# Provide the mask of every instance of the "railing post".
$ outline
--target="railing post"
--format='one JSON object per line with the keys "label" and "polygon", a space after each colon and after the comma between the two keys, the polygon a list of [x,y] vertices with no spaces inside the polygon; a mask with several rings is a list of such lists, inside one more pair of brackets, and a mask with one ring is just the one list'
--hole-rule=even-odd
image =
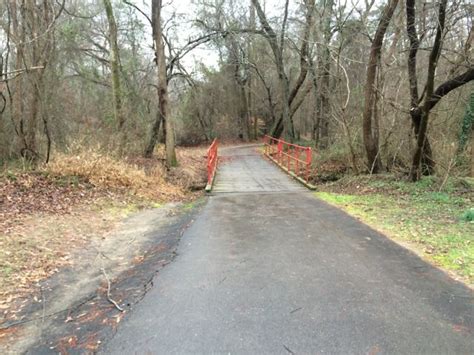
{"label": "railing post", "polygon": [[208,185],[210,185],[213,179],[216,170],[217,162],[218,146],[217,139],[214,139],[207,152],[207,165],[208,181]]}
{"label": "railing post", "polygon": [[291,146],[288,146],[287,157],[288,158],[287,163],[287,168],[289,172],[290,170],[291,164],[290,166],[291,158]]}
{"label": "railing post", "polygon": [[296,151],[295,155],[296,169],[296,171],[295,172],[298,177],[299,173],[299,148],[297,145],[295,148],[295,153]]}
{"label": "railing post", "polygon": [[311,147],[308,147],[306,151],[306,182],[310,183],[309,182],[309,176],[311,167],[312,155],[312,151]]}
{"label": "railing post", "polygon": [[283,142],[280,140],[276,141],[278,142],[277,144],[278,160],[279,164],[282,164],[282,158]]}

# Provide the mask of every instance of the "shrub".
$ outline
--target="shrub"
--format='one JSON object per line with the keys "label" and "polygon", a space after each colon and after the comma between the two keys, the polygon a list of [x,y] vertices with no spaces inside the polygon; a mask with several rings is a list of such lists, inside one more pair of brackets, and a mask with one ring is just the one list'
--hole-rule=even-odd
{"label": "shrub", "polygon": [[474,221],[474,208],[470,208],[470,209],[466,211],[463,215],[461,219],[464,221],[469,222],[470,222]]}

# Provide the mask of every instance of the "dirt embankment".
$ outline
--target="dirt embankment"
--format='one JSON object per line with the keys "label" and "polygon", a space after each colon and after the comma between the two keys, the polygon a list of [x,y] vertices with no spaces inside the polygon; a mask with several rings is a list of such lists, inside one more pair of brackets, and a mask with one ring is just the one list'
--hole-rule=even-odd
{"label": "dirt embankment", "polygon": [[40,336],[52,315],[64,316],[64,310],[75,306],[100,286],[103,292],[108,277],[114,285],[114,278],[132,265],[140,263],[145,253],[143,246],[149,244],[152,237],[159,237],[149,229],[156,231],[163,227],[159,223],[172,223],[175,214],[182,214],[187,204],[201,196],[200,186],[204,187],[206,178],[205,163],[206,147],[178,149],[179,167],[167,171],[161,159],[130,158],[126,161],[119,161],[99,153],[89,152],[59,156],[50,165],[31,171],[5,170],[0,179],[0,340],[7,344],[13,332]]}

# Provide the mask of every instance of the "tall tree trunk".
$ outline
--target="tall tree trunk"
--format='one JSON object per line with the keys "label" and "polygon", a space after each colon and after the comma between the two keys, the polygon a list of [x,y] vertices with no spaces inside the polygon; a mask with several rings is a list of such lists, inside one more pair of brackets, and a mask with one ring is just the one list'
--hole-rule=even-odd
{"label": "tall tree trunk", "polygon": [[[168,88],[166,68],[166,60],[164,48],[164,42],[162,37],[161,18],[161,14],[162,0],[152,0],[152,18],[153,36],[158,75],[158,83],[157,87],[159,107],[158,108],[161,118],[164,122],[164,128],[166,132],[165,136],[166,156],[166,164],[168,168],[177,165],[177,161],[175,149],[175,142],[173,120],[169,117],[168,104]],[[149,146],[152,145],[153,132],[152,133]],[[158,125],[155,123],[154,128]]]}
{"label": "tall tree trunk", "polygon": [[[414,132],[417,139],[420,131],[420,127],[422,119],[422,115],[421,110],[418,109],[419,103],[419,97],[417,77],[417,53],[420,45],[415,23],[416,18],[415,11],[415,0],[406,0],[407,32],[410,44],[408,59],[408,71],[410,94],[410,115],[412,122]],[[428,137],[425,137],[425,142],[422,153],[422,173],[425,175],[431,175],[434,171],[434,162],[432,158],[432,152]]]}
{"label": "tall tree trunk", "polygon": [[[14,79],[12,105],[12,119],[16,127],[17,134],[20,141],[18,145],[22,155],[24,151],[28,149],[25,132],[23,95],[24,93],[24,75],[19,75]],[[13,41],[15,45],[15,61],[14,70],[21,71],[24,67],[24,47],[23,43],[25,42],[25,26],[23,20],[20,24],[19,19],[20,14],[17,5],[17,0],[10,0],[10,11],[13,33]]]}
{"label": "tall tree trunk", "polygon": [[375,98],[376,84],[376,77],[380,55],[385,34],[391,19],[398,3],[398,0],[390,0],[384,8],[373,39],[370,51],[365,88],[365,99],[363,115],[363,139],[368,161],[368,168],[371,173],[378,173],[382,168],[381,160],[379,153],[378,132],[374,132],[372,118]]}
{"label": "tall tree trunk", "polygon": [[474,137],[472,138],[471,139],[471,163],[470,176],[473,177],[474,177]]}
{"label": "tall tree trunk", "polygon": [[294,141],[295,137],[294,124],[290,117],[290,112],[289,101],[290,93],[289,80],[284,70],[283,65],[280,65],[279,74],[279,80],[282,93],[282,112],[281,116],[277,121],[272,131],[272,135],[275,137],[281,137],[285,131],[286,138],[291,142]]}
{"label": "tall tree trunk", "polygon": [[249,112],[248,99],[246,89],[247,83],[239,83],[239,101],[240,112],[239,114],[241,122],[243,137],[244,141],[249,141],[251,136],[250,129],[250,119]]}
{"label": "tall tree trunk", "polygon": [[284,37],[288,13],[288,0],[285,3],[285,11],[282,29],[280,38],[280,42],[278,42],[277,34],[270,25],[258,0],[251,0],[261,23],[267,40],[272,50],[274,56],[282,97],[282,113],[280,117],[279,116],[271,129],[270,134],[276,137],[281,137],[281,136],[285,130],[289,141],[294,141],[295,136],[293,123],[290,117],[290,109],[289,105],[290,91],[290,83],[284,67],[283,55]]}
{"label": "tall tree trunk", "polygon": [[232,68],[234,81],[233,89],[235,93],[234,96],[237,100],[238,114],[239,138],[240,138],[247,142],[250,138],[249,114],[248,99],[246,89],[248,84],[246,74],[242,75],[242,70],[247,70],[243,66],[244,57],[243,51],[233,37],[229,37],[228,40],[227,45],[229,53],[229,67]]}
{"label": "tall tree trunk", "polygon": [[[254,140],[258,140],[258,122],[257,117],[255,117],[254,109],[253,96],[253,75],[250,69],[248,72],[248,105],[249,117],[253,123],[252,136]],[[253,5],[254,4],[250,4],[250,19],[249,17],[250,25],[250,29],[255,30],[256,26],[255,15],[255,9]],[[249,41],[248,48],[248,52],[249,62],[253,64],[254,57],[254,53],[253,42]]]}
{"label": "tall tree trunk", "polygon": [[[6,146],[7,136],[5,129],[5,124],[3,118],[3,114],[6,108],[7,102],[5,95],[3,91],[3,85],[0,85],[0,164],[3,159],[7,157],[8,153],[8,147]],[[6,67],[4,60],[3,54],[0,54],[0,83],[5,79],[4,74],[4,67]]]}
{"label": "tall tree trunk", "polygon": [[[29,116],[26,127],[26,146],[24,152],[24,156],[31,160],[36,161],[38,156],[36,133],[38,122],[38,118],[41,92],[39,87],[43,69],[39,69],[31,72],[26,72],[27,80],[31,89],[30,91],[31,99],[29,103]],[[34,39],[30,45],[31,51],[31,66],[36,66],[40,64],[40,43],[43,41],[39,38],[35,38],[40,31],[40,25],[35,0],[27,0],[26,3],[25,10],[26,18],[28,22],[28,34],[31,39]]]}
{"label": "tall tree trunk", "polygon": [[[424,102],[420,106],[417,78],[417,63],[416,58],[420,44],[416,29],[415,0],[406,0],[407,33],[410,43],[408,59],[408,71],[411,105],[410,114],[417,143],[413,159],[411,174],[411,179],[415,180],[419,179],[421,175],[430,175],[434,173],[435,162],[432,157],[432,149],[426,133],[429,113],[434,106],[447,94],[451,91],[473,80],[474,80],[474,69],[472,66],[463,73],[446,81],[434,90],[434,76],[442,42],[442,33],[444,29],[444,21],[446,5],[446,1],[439,3],[438,26],[435,41],[430,57]],[[469,51],[471,39],[467,40],[465,47],[466,54]],[[468,37],[472,39],[472,28]],[[427,93],[429,88],[432,93]]]}
{"label": "tall tree trunk", "polygon": [[447,0],[441,0],[439,4],[437,27],[436,35],[432,50],[429,59],[425,98],[421,113],[421,120],[417,139],[417,143],[413,157],[412,168],[411,166],[410,177],[413,181],[419,180],[421,176],[421,167],[422,155],[426,141],[426,134],[431,107],[430,106],[430,101],[434,93],[434,83],[435,73],[442,45],[442,38],[444,30]]}
{"label": "tall tree trunk", "polygon": [[117,26],[112,5],[110,0],[103,0],[104,7],[105,7],[109,30],[108,38],[111,52],[110,61],[114,108],[114,114],[115,122],[119,131],[123,130],[125,119],[122,108],[122,94],[120,76],[120,59],[117,34]]}
{"label": "tall tree trunk", "polygon": [[45,78],[45,72],[54,48],[54,34],[55,28],[54,24],[64,7],[60,4],[58,13],[54,12],[54,1],[44,0],[40,2],[33,0],[22,0],[19,7],[16,0],[11,0],[9,4],[10,17],[13,30],[11,36],[16,47],[15,71],[19,72],[14,82],[14,87],[12,101],[12,113],[15,130],[21,141],[21,155],[35,162],[40,157],[39,152],[37,133],[40,117],[42,117],[44,132],[47,139],[47,161],[51,145],[51,136],[47,124],[47,106],[43,100],[46,87]]}
{"label": "tall tree trunk", "polygon": [[329,45],[332,37],[331,18],[333,12],[334,0],[328,0],[324,2],[324,14],[322,30],[323,34],[323,47],[318,60],[319,76],[319,105],[318,109],[319,131],[319,139],[318,144],[320,148],[324,149],[328,147],[329,143],[330,102],[330,77],[331,61]]}

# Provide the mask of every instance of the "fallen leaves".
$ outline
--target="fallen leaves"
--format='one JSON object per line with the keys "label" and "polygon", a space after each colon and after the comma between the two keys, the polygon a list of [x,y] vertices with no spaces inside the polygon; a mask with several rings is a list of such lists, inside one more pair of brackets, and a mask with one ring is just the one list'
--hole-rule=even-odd
{"label": "fallen leaves", "polygon": [[72,263],[71,253],[89,242],[92,236],[104,236],[121,217],[121,214],[109,213],[112,206],[116,210],[128,210],[131,203],[146,206],[172,201],[181,201],[190,198],[189,190],[206,180],[205,158],[205,148],[182,148],[177,150],[180,166],[169,171],[164,168],[163,161],[157,158],[147,159],[140,158],[125,160],[119,160],[96,151],[86,151],[75,154],[57,154],[51,164],[41,167],[36,172],[8,171],[0,176],[0,313],[4,319],[14,317],[25,306],[26,295],[38,292],[40,282],[57,272],[60,268]]}
{"label": "fallen leaves", "polygon": [[23,216],[35,213],[50,213],[58,215],[62,215],[71,213],[71,208],[78,203],[84,204],[93,201],[104,194],[85,182],[74,179],[75,183],[58,177],[51,177],[44,173],[32,172],[18,174],[13,177],[0,178],[0,229],[3,234],[9,234],[13,227],[17,227],[21,226]]}

